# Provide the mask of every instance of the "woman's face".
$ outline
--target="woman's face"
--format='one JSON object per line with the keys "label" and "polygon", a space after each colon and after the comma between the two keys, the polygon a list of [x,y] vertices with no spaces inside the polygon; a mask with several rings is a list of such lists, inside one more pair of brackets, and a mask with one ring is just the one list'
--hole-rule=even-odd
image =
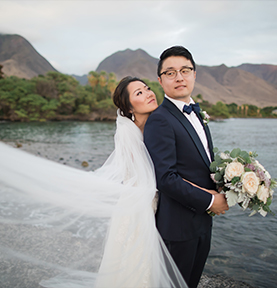
{"label": "woman's face", "polygon": [[141,114],[149,114],[157,108],[158,106],[156,99],[156,97],[153,91],[147,85],[140,81],[136,81],[129,83],[129,84],[127,88],[129,93],[129,99],[132,107],[131,112],[132,113],[136,115]]}

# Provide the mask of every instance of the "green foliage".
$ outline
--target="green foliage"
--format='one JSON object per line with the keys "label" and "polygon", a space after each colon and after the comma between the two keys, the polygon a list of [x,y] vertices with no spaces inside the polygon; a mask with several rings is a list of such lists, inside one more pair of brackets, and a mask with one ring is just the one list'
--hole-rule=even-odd
{"label": "green foliage", "polygon": [[232,104],[226,104],[229,114],[233,116],[237,115],[238,111],[238,105],[234,103],[230,103]]}
{"label": "green foliage", "polygon": [[98,109],[104,110],[115,109],[115,106],[112,99],[105,99],[100,101],[99,101],[96,106],[97,110]]}
{"label": "green foliage", "polygon": [[217,105],[213,105],[211,111],[213,116],[223,118],[229,118],[230,115],[228,109],[226,105],[220,101],[215,104]]}
{"label": "green foliage", "polygon": [[252,105],[248,105],[247,116],[251,117],[258,116],[259,112],[259,110],[257,106]]}
{"label": "green foliage", "polygon": [[90,109],[89,105],[81,104],[77,107],[77,109],[75,113],[81,115],[88,115],[90,113]]}
{"label": "green foliage", "polygon": [[50,72],[45,75],[46,76],[40,75],[29,80],[21,79],[13,76],[0,79],[0,115],[2,119],[9,119],[13,121],[38,121],[50,119],[54,119],[59,115],[71,115],[75,113],[77,114],[88,115],[96,106],[96,101],[97,95],[93,94],[92,90],[90,86],[81,86],[75,78],[56,72]]}
{"label": "green foliage", "polygon": [[270,107],[265,107],[260,110],[260,112],[263,118],[264,117],[277,117],[277,114],[275,114],[271,113],[275,110],[277,110],[277,106],[273,107],[274,106],[268,106]]}
{"label": "green foliage", "polygon": [[4,78],[4,73],[2,71],[3,65],[0,64],[0,79]]}
{"label": "green foliage", "polygon": [[[55,119],[60,116],[75,115],[87,116],[93,111],[101,110],[108,111],[116,109],[111,99],[117,84],[116,77],[114,73],[107,74],[104,70],[99,73],[93,71],[89,72],[88,77],[89,85],[81,86],[74,77],[57,72],[49,72],[45,75],[40,75],[29,80],[23,79],[13,76],[3,78],[0,65],[0,119],[8,119],[14,121],[38,121]],[[272,113],[277,107],[267,107],[260,109],[253,105],[246,105],[238,106],[236,103],[226,104],[218,102],[214,105],[203,99],[202,95],[198,94],[193,98],[195,102],[199,102],[202,110],[207,112],[212,118],[245,117],[277,117],[277,115]],[[156,95],[158,104],[161,104],[164,98],[164,91],[158,82],[143,79]]]}

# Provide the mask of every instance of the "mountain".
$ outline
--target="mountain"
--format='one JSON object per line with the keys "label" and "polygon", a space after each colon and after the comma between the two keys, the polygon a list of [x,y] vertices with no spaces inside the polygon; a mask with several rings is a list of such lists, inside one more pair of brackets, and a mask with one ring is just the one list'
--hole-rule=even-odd
{"label": "mountain", "polygon": [[[238,67],[228,67],[223,64],[219,66],[208,66],[198,65],[196,69],[197,70],[195,88],[192,95],[202,94],[203,98],[213,104],[219,101],[227,104],[234,103],[239,105],[246,104],[251,104],[260,107],[273,106],[277,106],[277,89],[273,81],[275,68],[277,71],[277,66],[271,65],[267,65],[267,67],[263,67],[263,77],[244,70],[242,65]],[[158,59],[151,56],[141,49],[135,50],[126,49],[125,51],[119,51],[104,59],[99,65],[95,71],[99,72],[103,70],[108,73],[113,72],[116,74],[118,80],[127,75],[136,76],[140,78],[146,78],[153,81],[157,81],[157,76],[156,72]],[[258,71],[258,66],[255,70]]]}
{"label": "mountain", "polygon": [[118,80],[128,75],[148,79],[152,81],[157,81],[156,71],[157,67],[158,59],[151,56],[142,49],[138,49],[134,51],[130,49],[127,49],[123,51],[119,51],[104,59],[99,65],[96,70],[96,72],[106,71],[107,73],[114,72],[116,75]]}
{"label": "mountain", "polygon": [[80,84],[84,86],[88,84],[88,79],[86,74],[82,75],[84,76],[79,76],[74,74],[70,75],[75,78]]}
{"label": "mountain", "polygon": [[263,79],[268,82],[276,86],[277,88],[277,67],[276,65],[264,64],[243,64],[237,67],[238,68],[251,73],[258,77]]}
{"label": "mountain", "polygon": [[246,104],[251,104],[260,107],[273,106],[277,106],[277,89],[273,85],[249,72],[243,70],[235,67],[230,68],[224,65],[210,67],[206,66],[198,66],[197,69],[195,89],[194,88],[193,95],[202,94],[204,99],[214,104],[218,101],[221,101],[226,104],[235,103],[239,105]]}
{"label": "mountain", "polygon": [[47,73],[49,71],[57,71],[45,58],[40,55],[26,39],[18,35],[0,34],[0,64],[4,66],[2,70],[6,76],[17,76],[17,77],[29,79],[38,75]]}
{"label": "mountain", "polygon": [[[228,67],[223,64],[219,66],[207,66],[197,65],[196,83],[193,95],[201,94],[203,98],[213,104],[219,101],[227,104],[234,103],[239,105],[246,104],[251,104],[260,107],[273,106],[277,106],[277,66],[266,64],[243,64],[237,67]],[[29,79],[40,74],[44,74],[50,71],[56,71],[54,67],[43,57],[37,52],[27,40],[18,35],[6,35],[0,34],[0,62],[3,66],[3,72],[8,76],[14,75],[23,78]],[[142,49],[132,50],[127,48],[126,50],[117,52],[104,59],[99,65],[96,70],[97,72],[106,71],[107,73],[114,72],[118,80],[128,75],[146,78],[152,81],[157,81],[157,76],[156,72],[158,59],[151,56]],[[87,75],[79,76],[73,75],[83,86],[87,83]]]}

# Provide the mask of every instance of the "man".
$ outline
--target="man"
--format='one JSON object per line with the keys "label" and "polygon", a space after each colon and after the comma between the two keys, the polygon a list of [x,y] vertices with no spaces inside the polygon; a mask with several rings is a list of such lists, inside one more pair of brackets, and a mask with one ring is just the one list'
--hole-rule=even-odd
{"label": "man", "polygon": [[[197,287],[210,249],[212,218],[207,212],[207,209],[217,214],[224,214],[228,207],[225,197],[215,191],[215,185],[210,177],[209,165],[213,159],[213,149],[211,136],[208,127],[204,124],[199,112],[199,107],[189,106],[194,103],[191,97],[196,77],[195,64],[190,52],[182,46],[175,46],[166,50],[161,54],[158,66],[158,79],[165,93],[165,98],[161,106],[152,113],[148,119],[144,129],[144,140],[154,164],[156,173],[157,187],[159,191],[159,201],[156,216],[157,227],[167,247],[179,269],[190,288]],[[183,112],[183,108],[188,108],[188,112]]]}

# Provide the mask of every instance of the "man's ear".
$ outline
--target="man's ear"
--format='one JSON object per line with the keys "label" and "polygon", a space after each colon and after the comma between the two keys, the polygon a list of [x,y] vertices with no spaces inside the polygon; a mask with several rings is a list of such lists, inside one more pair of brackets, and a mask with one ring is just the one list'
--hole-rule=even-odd
{"label": "man's ear", "polygon": [[162,81],[160,77],[158,77],[158,80],[161,86],[162,86]]}

